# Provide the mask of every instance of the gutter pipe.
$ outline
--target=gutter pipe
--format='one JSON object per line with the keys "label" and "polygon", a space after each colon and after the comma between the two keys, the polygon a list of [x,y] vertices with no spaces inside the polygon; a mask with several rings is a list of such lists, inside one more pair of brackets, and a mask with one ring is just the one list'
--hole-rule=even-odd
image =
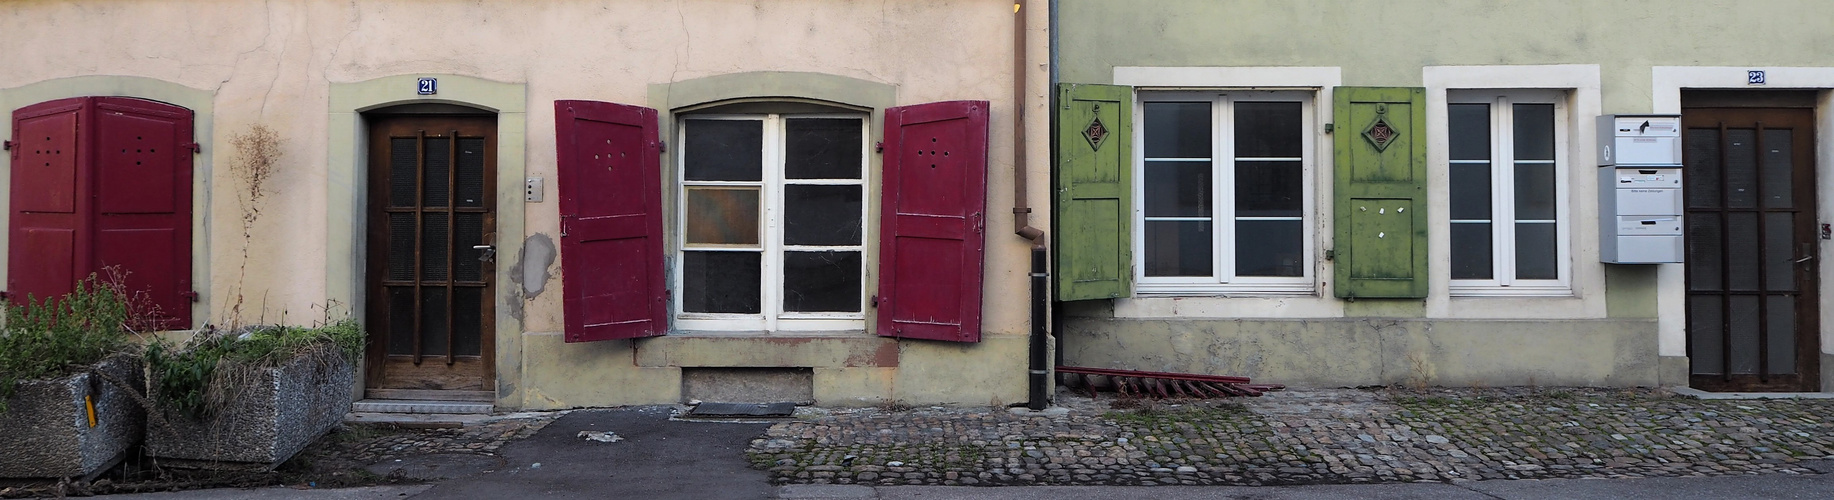
{"label": "gutter pipe", "polygon": [[1025,116],[1027,89],[1027,46],[1028,14],[1024,9],[1026,0],[1014,0],[1013,80],[1014,194],[1015,204],[1013,208],[1015,234],[1031,242],[1031,307],[1030,316],[1028,409],[1043,410],[1048,406],[1048,377],[1050,372],[1047,359],[1049,338],[1046,317],[1048,310],[1048,255],[1044,230],[1031,226],[1028,194],[1027,155]]}

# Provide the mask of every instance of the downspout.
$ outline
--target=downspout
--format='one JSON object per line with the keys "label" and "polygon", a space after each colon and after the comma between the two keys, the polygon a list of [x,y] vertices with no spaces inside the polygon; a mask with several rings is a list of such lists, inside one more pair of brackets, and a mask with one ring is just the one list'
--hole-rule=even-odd
{"label": "downspout", "polygon": [[1028,195],[1027,156],[1025,116],[1027,89],[1027,13],[1024,9],[1025,0],[1015,0],[1014,9],[1013,73],[1014,77],[1013,90],[1014,116],[1013,121],[1014,155],[1015,233],[1031,242],[1031,274],[1030,349],[1028,408],[1042,411],[1048,404],[1048,325],[1045,320],[1048,309],[1048,254],[1045,244],[1045,232],[1031,225]]}

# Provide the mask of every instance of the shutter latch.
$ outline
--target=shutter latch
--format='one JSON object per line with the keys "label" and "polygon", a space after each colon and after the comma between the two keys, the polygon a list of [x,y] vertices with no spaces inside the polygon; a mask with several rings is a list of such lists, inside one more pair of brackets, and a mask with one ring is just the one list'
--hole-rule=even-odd
{"label": "shutter latch", "polygon": [[201,144],[194,142],[181,145],[181,147],[189,150],[195,154],[201,153]]}
{"label": "shutter latch", "polygon": [[189,290],[179,292],[180,297],[187,299],[189,301],[194,303],[199,301],[199,294],[195,291]]}
{"label": "shutter latch", "polygon": [[560,214],[560,237],[568,237],[568,221],[572,216],[568,214]]}

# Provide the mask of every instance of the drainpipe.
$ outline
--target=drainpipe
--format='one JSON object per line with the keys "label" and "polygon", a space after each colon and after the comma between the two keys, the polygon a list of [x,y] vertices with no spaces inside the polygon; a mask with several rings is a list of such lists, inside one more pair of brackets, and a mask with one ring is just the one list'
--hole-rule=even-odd
{"label": "drainpipe", "polygon": [[1045,320],[1048,309],[1048,254],[1045,244],[1045,232],[1031,225],[1028,193],[1025,114],[1027,91],[1027,13],[1024,9],[1025,0],[1015,0],[1014,11],[1013,103],[1014,107],[1013,129],[1014,145],[1015,234],[1030,241],[1032,245],[1030,340],[1028,407],[1033,410],[1044,410],[1048,403],[1048,326]]}

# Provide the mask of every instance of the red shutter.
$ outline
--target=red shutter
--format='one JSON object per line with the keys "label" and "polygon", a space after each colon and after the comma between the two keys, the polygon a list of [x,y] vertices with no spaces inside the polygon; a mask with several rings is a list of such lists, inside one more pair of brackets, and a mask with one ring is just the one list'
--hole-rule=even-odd
{"label": "red shutter", "polygon": [[125,285],[130,294],[146,293],[145,299],[155,308],[154,326],[165,330],[190,328],[191,224],[192,152],[187,145],[193,142],[191,110],[179,107],[140,99],[102,97],[94,99],[94,152],[86,156],[93,161],[95,200],[95,271],[104,274],[111,265],[125,273]]}
{"label": "red shutter", "polygon": [[594,101],[555,101],[564,323],[567,343],[656,336],[667,332],[667,291],[663,276],[662,195],[657,113],[652,109]]}
{"label": "red shutter", "polygon": [[989,106],[987,101],[948,101],[887,109],[885,121],[879,292],[876,303],[878,334],[885,336],[966,342],[979,342],[981,312]]}
{"label": "red shutter", "polygon": [[85,103],[84,99],[74,98],[47,102],[19,109],[14,113],[11,161],[7,290],[15,304],[24,304],[30,296],[41,301],[69,293],[78,278],[87,275],[86,210],[79,210],[79,155],[78,138],[79,114]]}

